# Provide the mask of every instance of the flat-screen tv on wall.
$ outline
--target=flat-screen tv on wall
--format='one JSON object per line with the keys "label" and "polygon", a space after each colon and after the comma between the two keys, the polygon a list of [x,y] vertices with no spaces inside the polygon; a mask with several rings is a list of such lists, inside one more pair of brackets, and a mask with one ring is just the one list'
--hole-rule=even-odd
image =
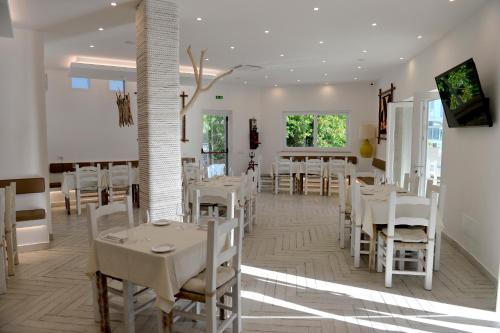
{"label": "flat-screen tv on wall", "polygon": [[474,60],[471,58],[435,78],[440,96],[444,109],[449,128],[461,127],[480,126],[492,126],[492,121],[489,109],[489,99],[484,96]]}

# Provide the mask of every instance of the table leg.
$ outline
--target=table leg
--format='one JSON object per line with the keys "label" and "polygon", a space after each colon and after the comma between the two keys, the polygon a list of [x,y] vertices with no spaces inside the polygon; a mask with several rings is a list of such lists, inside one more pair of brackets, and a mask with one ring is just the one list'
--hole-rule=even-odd
{"label": "table leg", "polygon": [[68,216],[69,215],[71,214],[70,200],[70,196],[65,196],[65,205]]}
{"label": "table leg", "polygon": [[133,184],[132,187],[132,196],[133,202],[135,206],[135,207],[139,208],[139,185],[137,184]]}
{"label": "table leg", "polygon": [[168,313],[166,313],[162,311],[162,332],[171,333],[173,328],[173,311],[171,311]]}
{"label": "table leg", "polygon": [[378,229],[376,224],[372,224],[372,237],[370,238],[369,251],[369,272],[375,272],[376,270],[376,244]]}
{"label": "table leg", "polygon": [[98,301],[100,317],[100,331],[103,333],[110,333],[111,331],[110,327],[109,312],[108,294],[107,283],[107,277],[98,271],[96,274],[96,278],[98,297]]}

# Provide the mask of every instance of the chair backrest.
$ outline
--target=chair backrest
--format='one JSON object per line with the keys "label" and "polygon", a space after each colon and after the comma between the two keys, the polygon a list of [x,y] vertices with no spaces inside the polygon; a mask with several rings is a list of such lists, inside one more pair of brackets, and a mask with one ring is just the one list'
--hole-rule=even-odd
{"label": "chair backrest", "polygon": [[111,161],[108,165],[109,178],[108,182],[109,187],[113,188],[114,187],[128,187],[131,183],[131,174],[132,170],[131,166],[131,162],[129,162],[125,165],[114,165]]}
{"label": "chair backrest", "polygon": [[250,197],[251,193],[251,185],[249,184],[251,181],[249,176],[245,173],[241,173],[240,178],[239,191],[237,194],[237,199],[238,203],[242,208],[244,205],[246,200]]}
{"label": "chair backrest", "polygon": [[345,212],[346,208],[346,193],[345,178],[343,173],[342,172],[338,172],[337,174],[339,194],[339,208],[341,213]]}
{"label": "chair backrest", "polygon": [[306,175],[313,175],[322,176],[323,174],[323,158],[314,158],[310,159],[309,157],[306,157],[306,164],[305,162],[306,170]]}
{"label": "chair backrest", "polygon": [[[395,191],[391,191],[389,198],[388,225],[388,237],[394,237],[394,233],[396,225],[417,226],[423,226],[427,228],[427,236],[429,240],[434,238],[436,230],[437,216],[438,193],[433,193],[431,199],[415,196],[397,196]],[[398,210],[398,206],[413,206],[417,209],[412,209],[413,212],[427,212],[421,216],[403,216],[411,214],[405,214],[403,210],[399,211],[396,218],[396,211]]]}
{"label": "chair backrest", "polygon": [[351,220],[351,222],[352,220],[354,225],[359,226],[362,224],[361,207],[360,185],[356,182],[352,182],[351,187]]}
{"label": "chair backrest", "polygon": [[378,178],[373,171],[364,172],[357,171],[356,167],[354,166],[353,166],[350,173],[351,175],[351,183],[356,182],[357,179],[359,178],[363,179],[364,178],[373,178],[374,182],[374,184],[381,184],[381,179]]}
{"label": "chair backrest", "polygon": [[16,182],[11,182],[9,186],[5,187],[5,199],[4,214],[4,218],[5,232],[8,233],[12,231],[14,226],[16,223]]}
{"label": "chair backrest", "polygon": [[277,156],[275,163],[276,168],[275,170],[275,174],[280,175],[292,175],[292,158],[290,157],[289,159],[279,158]]}
{"label": "chair backrest", "polygon": [[329,170],[328,170],[330,177],[332,177],[336,176],[340,171],[345,177],[347,174],[347,165],[348,165],[346,156],[345,159],[336,159],[332,157],[332,158],[329,159],[328,166]]}
{"label": "chair backrest", "polygon": [[200,163],[189,163],[185,161],[183,164],[183,177],[184,181],[188,184],[197,181],[201,180],[201,172]]}
{"label": "chair backrest", "polygon": [[227,191],[223,189],[215,188],[207,188],[205,189],[197,189],[193,191],[193,203],[192,222],[195,224],[199,224],[199,221],[201,213],[200,207],[203,197],[215,197],[224,198],[226,206],[226,218],[230,219],[234,218],[235,214],[236,198],[236,193],[234,192],[227,193]]}
{"label": "chair backrest", "polygon": [[128,218],[128,227],[134,227],[134,223],[133,210],[132,200],[131,196],[127,196],[125,201],[121,202],[115,202],[108,205],[104,205],[97,208],[95,203],[91,203],[87,204],[87,215],[89,231],[89,244],[92,245],[93,241],[97,238],[98,234],[98,227],[99,219],[103,217],[122,212],[127,212]]}
{"label": "chair backrest", "polygon": [[247,173],[247,180],[248,192],[253,198],[257,193],[258,173],[257,171],[249,170]]}
{"label": "chair backrest", "polygon": [[[222,221],[210,220],[208,223],[207,246],[206,290],[207,295],[215,293],[217,286],[217,269],[224,263],[231,261],[231,265],[229,267],[234,270],[236,276],[239,274],[241,267],[242,237],[243,233],[243,221],[233,218]],[[234,231],[232,246],[226,249],[224,248],[221,250],[219,245],[224,238],[229,236],[228,235]]]}
{"label": "chair backrest", "polygon": [[418,194],[419,192],[420,178],[421,177],[416,174],[411,174],[405,173],[404,178],[403,189],[409,192],[414,194]]}
{"label": "chair backrest", "polygon": [[427,180],[426,194],[426,198],[431,198],[433,193],[437,193],[439,194],[438,205],[438,224],[439,222],[443,223],[444,219],[444,214],[446,199],[447,186],[444,184],[435,185],[432,179]]}
{"label": "chair backrest", "polygon": [[101,187],[101,168],[99,162],[96,167],[90,166],[81,167],[77,163],[75,169],[76,181],[76,189],[91,190],[96,190]]}

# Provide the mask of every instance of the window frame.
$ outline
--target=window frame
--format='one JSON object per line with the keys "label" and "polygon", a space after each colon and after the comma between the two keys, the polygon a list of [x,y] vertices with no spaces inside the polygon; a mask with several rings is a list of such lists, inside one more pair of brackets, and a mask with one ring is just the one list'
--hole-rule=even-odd
{"label": "window frame", "polygon": [[[344,110],[338,110],[336,111],[284,111],[282,115],[282,145],[284,151],[320,151],[343,152],[351,152],[351,122],[350,111]],[[321,116],[323,115],[345,115],[347,120],[346,121],[346,143],[345,147],[340,148],[330,147],[317,147],[317,131],[318,127],[317,122],[317,116]],[[286,135],[287,131],[287,116],[296,116],[299,115],[305,116],[308,115],[314,115],[313,130],[313,147],[291,147],[287,146],[287,139]]]}
{"label": "window frame", "polygon": [[[81,76],[71,76],[70,79],[70,85],[72,90],[81,91],[87,91],[91,89],[91,79],[87,77]],[[82,88],[74,87],[73,84],[73,79],[85,79],[87,82],[88,83],[86,88]]]}

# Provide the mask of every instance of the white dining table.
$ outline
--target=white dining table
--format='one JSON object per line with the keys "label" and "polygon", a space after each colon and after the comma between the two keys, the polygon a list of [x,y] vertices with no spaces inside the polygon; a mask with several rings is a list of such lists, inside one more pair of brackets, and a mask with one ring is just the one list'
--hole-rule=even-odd
{"label": "white dining table", "polygon": [[[87,275],[92,278],[99,278],[108,276],[128,281],[140,286],[151,288],[156,294],[156,306],[165,313],[169,313],[173,308],[175,301],[175,296],[186,282],[204,270],[206,266],[207,246],[207,231],[193,224],[188,224],[172,221],[170,225],[164,226],[156,226],[150,223],[119,231],[114,230],[102,232],[98,238],[94,241],[89,252],[86,270]],[[174,251],[160,254],[152,252],[152,247],[164,244],[171,244],[176,247]],[[110,233],[115,237],[127,239],[122,243],[107,240],[104,236]],[[227,239],[221,239],[220,250],[225,246]],[[107,288],[101,288],[99,297],[108,297],[101,291]]]}
{"label": "white dining table", "polygon": [[[188,194],[189,195],[188,202],[192,202],[193,196],[193,192],[196,190],[212,189],[214,188],[221,189],[226,192],[226,195],[234,191],[237,195],[239,200],[241,200],[241,176],[220,176],[205,180],[197,181],[190,184],[188,186],[189,189]],[[204,203],[212,203],[212,202],[208,202],[204,201]],[[213,202],[214,204],[218,202]]]}

